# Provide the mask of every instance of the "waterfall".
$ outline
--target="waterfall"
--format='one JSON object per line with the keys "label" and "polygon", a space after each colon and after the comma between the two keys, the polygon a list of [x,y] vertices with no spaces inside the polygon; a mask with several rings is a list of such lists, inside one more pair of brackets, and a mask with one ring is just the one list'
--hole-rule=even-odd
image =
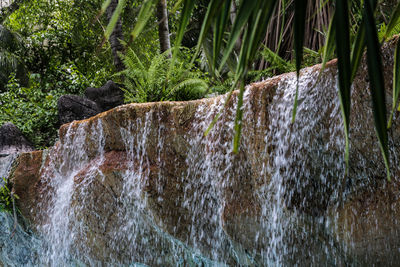
{"label": "waterfall", "polygon": [[[23,218],[19,218],[19,225],[16,221],[13,214],[6,212],[0,212],[0,255],[1,263],[5,266],[32,266],[36,262],[37,254],[37,248],[41,246],[41,241],[28,229],[24,223]],[[16,154],[9,154],[5,155],[0,155],[0,178],[7,177],[12,168],[12,164],[17,156]],[[3,180],[0,180],[2,186],[4,184]]]}
{"label": "waterfall", "polygon": [[[312,68],[303,70],[299,82],[299,102],[296,120],[292,124],[291,119],[297,80],[293,72],[246,88],[243,109],[242,135],[239,154],[234,154],[232,144],[237,101],[234,97],[224,109],[225,96],[206,100],[183,103],[162,103],[126,105],[84,121],[74,122],[62,128],[59,142],[43,156],[44,162],[41,170],[37,208],[32,213],[35,229],[22,243],[32,243],[24,255],[35,255],[24,265],[67,266],[244,266],[317,265],[357,265],[360,257],[352,249],[353,243],[344,243],[341,231],[341,214],[337,208],[353,197],[355,192],[371,187],[373,174],[383,168],[378,162],[372,175],[366,168],[367,157],[355,148],[360,146],[351,139],[351,161],[354,167],[346,177],[344,157],[344,135],[337,90],[337,76],[335,67],[328,67],[321,75]],[[203,135],[214,117],[221,113],[221,117],[208,135]],[[21,265],[22,261],[4,260],[7,255],[3,253],[1,259],[7,265]],[[365,131],[365,126],[357,126],[351,133],[351,138]],[[353,116],[352,124],[357,125],[364,117]],[[19,239],[24,233],[22,228],[17,235]],[[375,145],[369,150],[377,152]]]}

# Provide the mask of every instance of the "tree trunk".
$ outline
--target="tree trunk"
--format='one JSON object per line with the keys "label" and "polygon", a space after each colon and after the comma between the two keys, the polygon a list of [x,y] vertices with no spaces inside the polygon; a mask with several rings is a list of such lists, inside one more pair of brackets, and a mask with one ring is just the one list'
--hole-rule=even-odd
{"label": "tree trunk", "polygon": [[[111,48],[113,59],[113,63],[116,68],[117,71],[121,71],[125,69],[125,67],[121,59],[118,54],[123,52],[123,47],[120,41],[121,40],[123,40],[123,36],[121,19],[119,17],[118,20],[114,29],[110,36],[109,40]],[[111,0],[111,2],[106,11],[108,21],[110,22],[112,16],[118,4],[118,0]]]}
{"label": "tree trunk", "polygon": [[[168,17],[166,0],[159,0],[159,1],[157,5],[157,10],[158,28],[160,47],[160,52],[162,53],[166,51],[171,48],[170,41],[169,32],[168,21]],[[171,53],[169,53],[169,56],[171,56]]]}

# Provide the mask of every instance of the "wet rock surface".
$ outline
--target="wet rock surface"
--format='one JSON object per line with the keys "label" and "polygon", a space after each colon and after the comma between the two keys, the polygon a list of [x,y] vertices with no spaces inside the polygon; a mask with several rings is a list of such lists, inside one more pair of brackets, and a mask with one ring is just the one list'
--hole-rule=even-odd
{"label": "wet rock surface", "polygon": [[9,154],[22,152],[33,151],[34,149],[33,145],[26,139],[18,128],[14,124],[10,123],[4,123],[0,128],[0,156],[4,155],[5,156]]}
{"label": "wet rock surface", "polygon": [[85,97],[74,95],[65,95],[59,98],[58,105],[59,121],[60,125],[69,123],[75,120],[81,120],[86,119],[123,104],[124,100],[124,94],[120,87],[112,81],[108,81],[106,84],[99,88],[88,87],[85,91]]}
{"label": "wet rock surface", "polygon": [[80,96],[72,95],[63,95],[58,101],[58,108],[59,120],[60,124],[64,124],[69,123],[75,120],[79,120],[86,119],[95,115],[101,112],[101,111],[97,104],[93,101]]}
{"label": "wet rock surface", "polygon": [[113,82],[114,81],[109,80],[106,84],[99,88],[88,87],[85,91],[85,96],[89,99],[93,101],[100,107],[101,111],[106,111],[120,105],[124,104],[124,94],[118,85]]}
{"label": "wet rock surface", "polygon": [[[390,138],[394,184],[388,184],[374,130],[365,64],[363,63],[354,84],[350,140],[350,173],[345,179],[343,158],[344,146],[340,112],[336,95],[336,61],[331,61],[319,79],[320,65],[303,70],[299,102],[299,115],[295,125],[289,124],[293,92],[287,88],[295,88],[295,74],[286,74],[249,86],[246,92],[241,148],[238,155],[232,154],[232,145],[235,98],[230,99],[226,110],[212,132],[205,138],[204,131],[223,105],[224,96],[187,102],[167,102],[124,105],[91,118],[63,125],[60,130],[60,140],[48,155],[37,152],[21,154],[11,176],[15,192],[22,197],[18,203],[24,216],[30,219],[38,229],[52,219],[45,206],[53,205],[57,183],[52,184],[52,179],[71,180],[69,205],[67,210],[74,220],[63,230],[76,229],[74,244],[100,262],[127,263],[132,259],[154,266],[162,265],[167,257],[171,257],[172,262],[180,260],[172,257],[171,240],[189,248],[192,254],[199,254],[216,262],[220,260],[229,265],[273,264],[306,265],[314,264],[351,265],[375,264],[390,265],[398,262],[400,233],[399,215],[400,195],[398,157],[400,150],[400,124],[396,115]],[[396,39],[384,45],[383,53],[388,99],[390,99],[392,58]],[[308,105],[307,95],[313,96],[314,105]],[[156,248],[151,254],[148,247]],[[306,114],[315,114],[310,119]]]}

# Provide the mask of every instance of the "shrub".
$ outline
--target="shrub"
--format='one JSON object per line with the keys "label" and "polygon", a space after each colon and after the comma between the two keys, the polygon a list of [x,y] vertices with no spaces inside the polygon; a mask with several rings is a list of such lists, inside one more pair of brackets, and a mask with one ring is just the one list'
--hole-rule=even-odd
{"label": "shrub", "polygon": [[5,212],[12,213],[14,210],[14,202],[13,198],[18,199],[19,199],[18,195],[15,194],[11,192],[9,180],[3,177],[1,179],[3,180],[3,184],[0,188],[0,211]]}
{"label": "shrub", "polygon": [[206,81],[198,70],[190,66],[188,60],[184,58],[184,53],[177,58],[173,65],[171,65],[171,60],[169,56],[169,51],[155,56],[151,59],[149,64],[143,63],[135,52],[129,48],[126,55],[122,55],[126,69],[118,75],[124,77],[125,97],[126,102],[145,102],[164,101],[168,100],[175,101],[181,101],[201,98],[205,95],[208,89],[208,85]]}
{"label": "shrub", "polygon": [[64,91],[58,90],[52,90],[48,92],[44,92],[40,86],[38,79],[35,75],[31,75],[30,83],[30,87],[21,87],[14,75],[12,76],[7,86],[7,91],[0,94],[0,125],[6,122],[11,122],[18,127],[25,136],[34,144],[36,148],[41,149],[46,147],[52,144],[56,138],[57,134],[58,119],[57,116],[57,101]]}

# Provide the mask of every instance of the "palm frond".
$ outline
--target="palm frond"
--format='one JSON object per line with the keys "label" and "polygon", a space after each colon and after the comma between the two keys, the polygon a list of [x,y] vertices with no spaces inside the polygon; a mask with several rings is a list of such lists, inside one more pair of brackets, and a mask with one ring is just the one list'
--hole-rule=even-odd
{"label": "palm frond", "polygon": [[393,115],[396,110],[398,104],[398,100],[400,93],[400,43],[398,40],[397,43],[395,50],[394,58],[393,79],[393,92],[392,107],[388,124],[388,129],[391,128],[392,123]]}
{"label": "palm frond", "polygon": [[349,132],[350,118],[351,96],[351,76],[350,53],[350,42],[349,23],[349,19],[348,15],[349,13],[348,0],[337,0],[336,3],[337,5],[335,13],[343,15],[340,17],[335,15],[335,23],[336,29],[341,29],[340,31],[336,30],[336,44],[338,59],[338,63],[339,99],[340,99],[342,115],[344,124],[345,142],[345,154],[346,170],[348,170],[349,154]]}
{"label": "palm frond", "polygon": [[390,182],[389,158],[388,153],[388,147],[387,124],[386,113],[385,94],[384,79],[382,71],[382,66],[380,52],[380,47],[376,30],[375,21],[373,14],[374,9],[370,1],[365,1],[364,6],[364,15],[366,27],[367,58],[368,66],[368,72],[370,80],[370,88],[372,99],[375,128],[382,153],[387,172],[387,178]]}

